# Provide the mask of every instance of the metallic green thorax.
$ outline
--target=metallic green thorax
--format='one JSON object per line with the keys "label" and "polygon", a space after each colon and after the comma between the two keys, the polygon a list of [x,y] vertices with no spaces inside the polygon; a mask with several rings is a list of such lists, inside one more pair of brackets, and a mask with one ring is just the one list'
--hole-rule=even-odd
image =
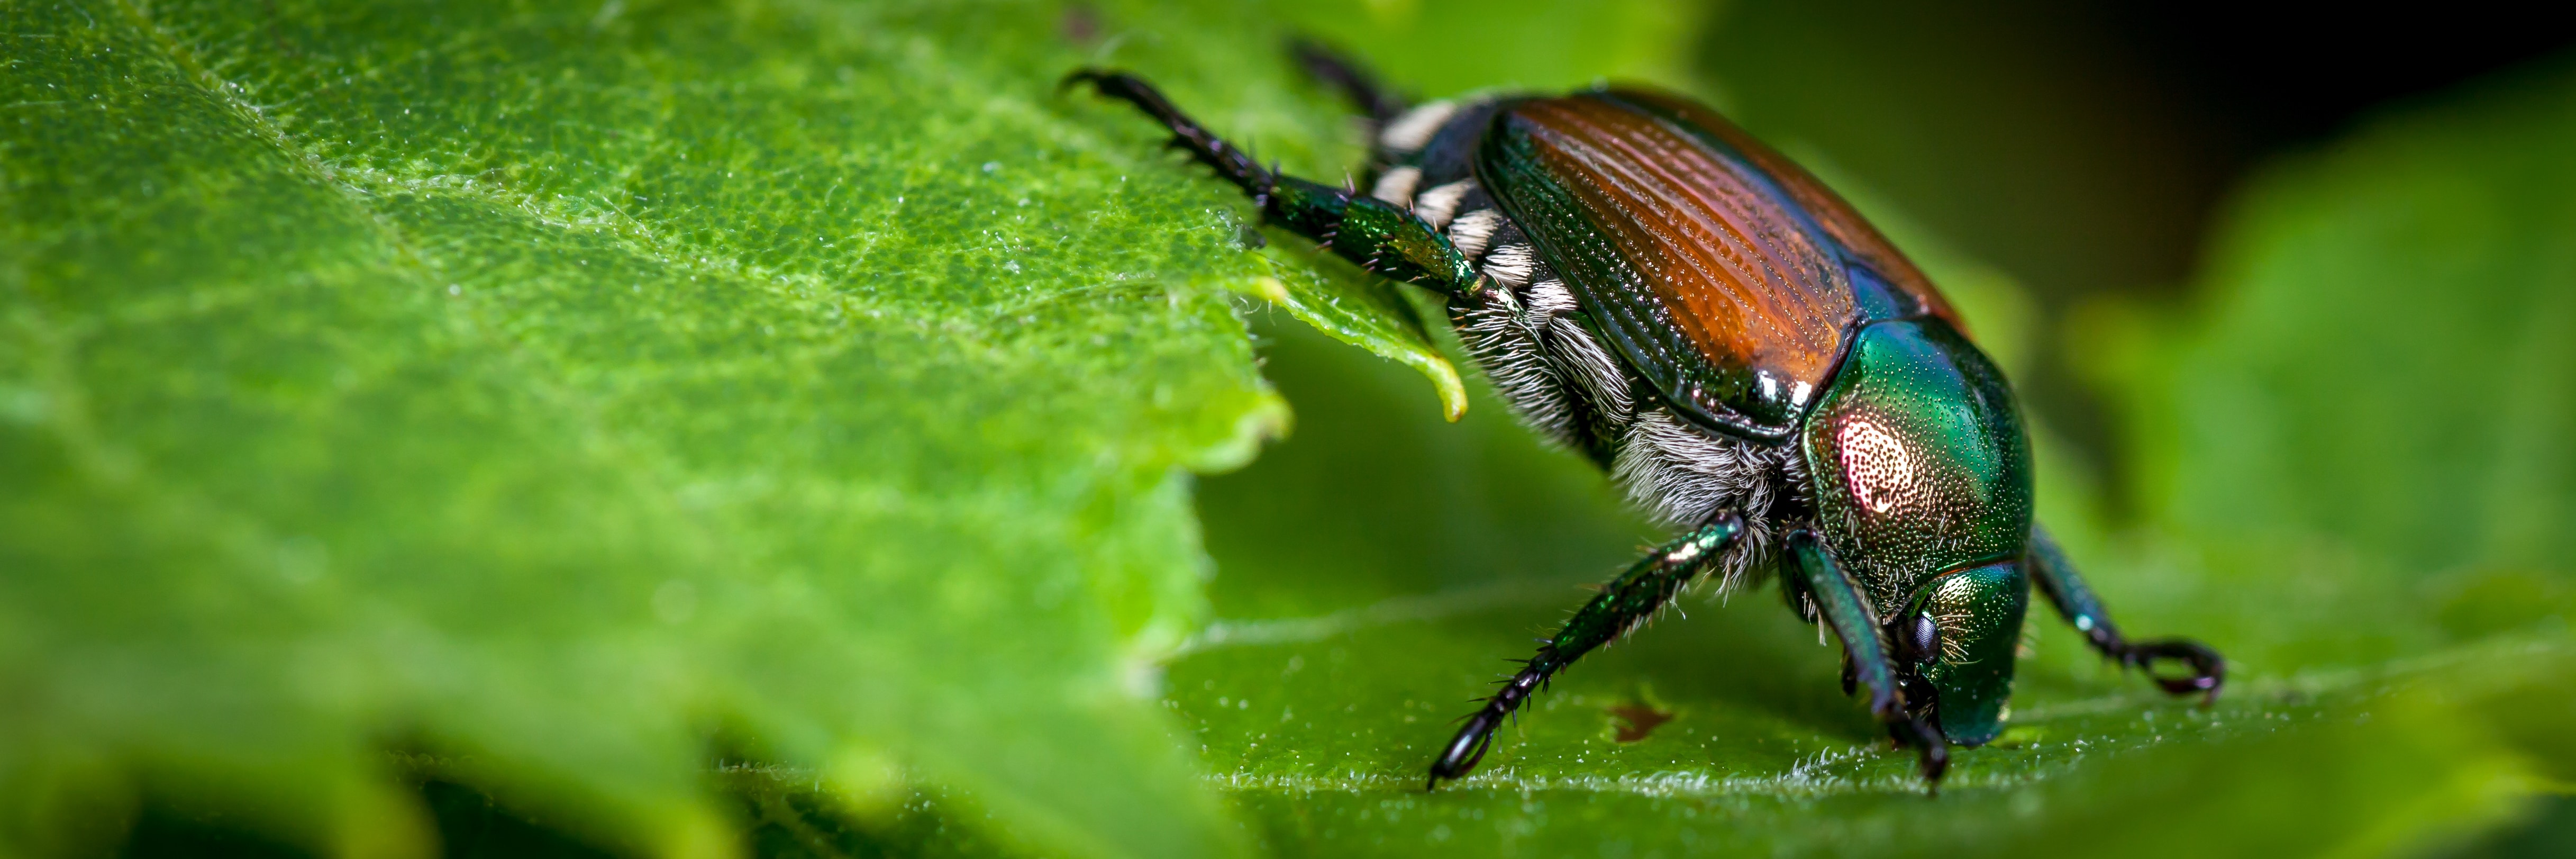
{"label": "metallic green thorax", "polygon": [[2031,469],[2027,441],[2010,388],[1991,362],[1943,321],[1919,319],[1878,322],[1863,329],[1822,400],[1807,421],[1801,439],[1811,476],[1819,531],[1855,583],[1868,593],[1883,629],[1903,630],[1918,611],[1939,621],[1941,643],[1921,674],[1937,688],[1943,733],[1968,745],[1991,738],[2010,685],[2014,647],[2027,598],[2027,577],[2019,567],[2032,526]]}
{"label": "metallic green thorax", "polygon": [[1895,607],[1931,577],[1974,563],[2019,556],[2031,527],[2031,472],[2028,447],[2011,391],[1991,361],[1943,323],[1931,319],[1878,322],[1864,329],[1805,427],[1802,442],[1815,493],[1816,512],[1829,545],[1880,607]]}

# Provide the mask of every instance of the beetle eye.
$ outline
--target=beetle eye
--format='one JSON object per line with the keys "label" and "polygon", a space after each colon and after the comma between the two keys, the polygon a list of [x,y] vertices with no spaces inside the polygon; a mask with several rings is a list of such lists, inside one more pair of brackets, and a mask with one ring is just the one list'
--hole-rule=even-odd
{"label": "beetle eye", "polygon": [[1939,644],[1939,625],[1928,612],[1919,613],[1912,619],[1909,642],[1912,646],[1915,658],[1918,662],[1929,663],[1940,653]]}

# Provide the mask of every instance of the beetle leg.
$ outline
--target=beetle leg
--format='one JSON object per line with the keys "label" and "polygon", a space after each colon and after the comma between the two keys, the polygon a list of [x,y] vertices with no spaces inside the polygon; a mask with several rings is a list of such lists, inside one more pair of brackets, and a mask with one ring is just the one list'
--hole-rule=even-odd
{"label": "beetle leg", "polygon": [[1743,530],[1742,518],[1727,512],[1640,559],[1588,602],[1511,677],[1470,717],[1431,767],[1429,786],[1435,788],[1441,780],[1458,778],[1473,768],[1490,747],[1493,733],[1507,717],[1556,674],[1589,651],[1640,625],[1710,566]]}
{"label": "beetle leg", "polygon": [[1131,74],[1088,68],[1067,76],[1064,85],[1089,84],[1103,95],[1129,102],[1163,124],[1173,134],[1173,144],[1249,194],[1267,221],[1315,241],[1373,273],[1455,295],[1473,291],[1477,279],[1469,262],[1446,237],[1410,211],[1387,201],[1303,179],[1282,176],[1260,166],[1245,151],[1212,134],[1169,102],[1156,88]]}
{"label": "beetle leg", "polygon": [[1059,86],[1068,88],[1078,84],[1088,84],[1102,95],[1128,102],[1164,125],[1173,135],[1172,145],[1191,154],[1192,158],[1211,167],[1222,177],[1235,184],[1260,203],[1270,191],[1277,178],[1272,172],[1263,168],[1246,152],[1208,131],[1174,105],[1152,85],[1128,73],[1086,67],[1069,74]]}
{"label": "beetle leg", "polygon": [[1404,100],[1385,89],[1355,60],[1316,41],[1301,38],[1291,42],[1290,51],[1299,64],[1310,76],[1339,90],[1379,129],[1398,117],[1408,108]]}
{"label": "beetle leg", "polygon": [[[2039,587],[2060,612],[2097,650],[2127,668],[2142,668],[2166,692],[2177,695],[2201,693],[2204,704],[2214,702],[2224,682],[2225,661],[2215,650],[2190,639],[2174,638],[2135,642],[2127,641],[2112,623],[2099,597],[2090,589],[2045,529],[2033,526],[2029,566]],[[2156,673],[2157,662],[2170,660],[2187,664],[2192,672],[2187,678]]]}
{"label": "beetle leg", "polygon": [[1812,532],[1800,531],[1789,536],[1788,545],[1795,568],[1820,617],[1844,644],[1846,660],[1845,688],[1848,693],[1856,685],[1868,689],[1871,715],[1888,725],[1892,737],[1917,747],[1923,776],[1936,785],[1948,766],[1947,740],[1927,720],[1928,714],[1909,713],[1894,670],[1878,631],[1881,627],[1867,600]]}

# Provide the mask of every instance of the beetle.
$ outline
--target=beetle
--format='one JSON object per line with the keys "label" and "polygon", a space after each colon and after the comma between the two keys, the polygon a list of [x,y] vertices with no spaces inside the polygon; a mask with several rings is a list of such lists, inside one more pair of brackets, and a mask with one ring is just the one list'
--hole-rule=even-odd
{"label": "beetle", "polygon": [[1679,534],[1609,581],[1467,718],[1430,767],[1429,787],[1468,774],[1490,749],[1496,729],[1548,681],[1588,652],[1638,628],[1696,582],[1714,576],[1725,591],[1775,577],[1792,610],[1842,642],[1844,693],[1860,691],[1897,744],[1916,748],[1921,776],[1936,787],[1954,746],[1976,747],[2000,735],[2032,584],[2106,658],[2143,671],[2169,693],[2216,698],[2226,667],[2217,651],[2189,639],[2128,640],[2034,515],[2029,444],[2012,388],[1929,279],[1836,193],[1711,109],[1670,92],[1616,85],[1557,95],[1492,95],[1405,105],[1352,63],[1312,45],[1297,46],[1300,64],[1353,102],[1371,130],[1367,193],[1282,175],[1200,126],[1138,76],[1086,68],[1065,79],[1137,107],[1170,130],[1173,144],[1249,195],[1265,219],[1379,275],[1438,291],[1466,348],[1525,426],[1601,466],[1636,505]]}

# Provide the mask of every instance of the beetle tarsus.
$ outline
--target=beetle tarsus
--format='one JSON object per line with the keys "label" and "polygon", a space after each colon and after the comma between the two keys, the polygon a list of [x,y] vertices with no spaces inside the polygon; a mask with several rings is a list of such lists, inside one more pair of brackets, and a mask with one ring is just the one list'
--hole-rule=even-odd
{"label": "beetle tarsus", "polygon": [[[2169,638],[2125,645],[2121,655],[2122,664],[2142,670],[2167,693],[2175,695],[2201,694],[2203,707],[2214,703],[2224,683],[2225,660],[2213,649],[2189,639]],[[2176,677],[2159,674],[2155,671],[2155,663],[2167,660],[2181,661],[2191,666],[2192,674],[2186,677]]]}
{"label": "beetle tarsus", "polygon": [[[2131,642],[2124,638],[2099,599],[2072,566],[2059,545],[2044,528],[2033,527],[2029,556],[2031,577],[2062,615],[2080,631],[2097,651],[2126,667],[2144,670],[2158,686],[2173,695],[2201,694],[2203,707],[2213,704],[2223,687],[2226,661],[2217,651],[2199,642],[2178,638]],[[2154,672],[2157,661],[2179,660],[2192,668],[2190,677],[2170,677]]]}
{"label": "beetle tarsus", "polygon": [[1501,725],[1504,718],[1528,693],[1524,680],[1531,672],[1524,671],[1522,676],[1517,676],[1482,709],[1469,717],[1432,766],[1426,790],[1436,789],[1440,781],[1460,778],[1475,767],[1490,749],[1493,734]]}
{"label": "beetle tarsus", "polygon": [[1921,717],[1908,717],[1901,722],[1903,729],[1911,735],[1911,744],[1917,747],[1919,771],[1926,782],[1936,791],[1949,763],[1949,744],[1939,729]]}
{"label": "beetle tarsus", "polygon": [[1268,199],[1276,182],[1276,174],[1260,166],[1248,153],[1213,134],[1175,106],[1155,87],[1132,74],[1099,68],[1084,68],[1071,73],[1059,85],[1059,90],[1086,83],[1102,95],[1130,103],[1164,125],[1174,135],[1168,146],[1190,153],[1192,158],[1210,167],[1259,201]]}

